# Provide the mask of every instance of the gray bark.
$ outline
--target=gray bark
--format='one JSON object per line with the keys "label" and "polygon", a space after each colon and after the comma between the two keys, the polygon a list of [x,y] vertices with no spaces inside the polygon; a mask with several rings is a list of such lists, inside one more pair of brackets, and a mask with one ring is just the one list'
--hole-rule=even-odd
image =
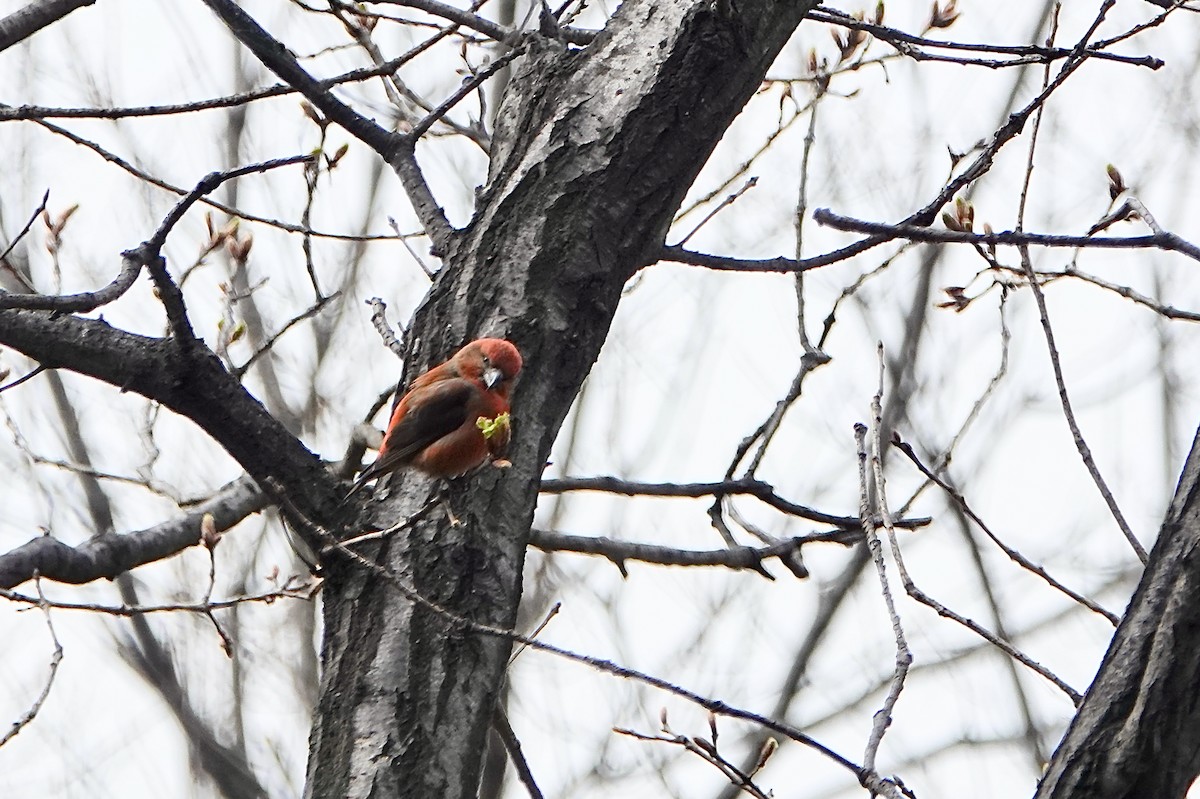
{"label": "gray bark", "polygon": [[1200,493],[1200,435],[1198,431],[1142,580],[1111,643],[1098,674],[1056,752],[1036,793],[1037,799],[1165,799],[1184,796],[1200,769]]}

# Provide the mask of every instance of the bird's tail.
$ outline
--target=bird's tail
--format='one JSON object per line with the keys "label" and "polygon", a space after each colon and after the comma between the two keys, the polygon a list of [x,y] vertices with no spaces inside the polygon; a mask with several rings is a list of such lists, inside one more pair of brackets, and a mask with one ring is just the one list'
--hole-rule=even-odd
{"label": "bird's tail", "polygon": [[344,502],[348,500],[362,489],[370,481],[377,478],[379,475],[372,464],[362,471],[355,480],[351,488],[342,500]]}

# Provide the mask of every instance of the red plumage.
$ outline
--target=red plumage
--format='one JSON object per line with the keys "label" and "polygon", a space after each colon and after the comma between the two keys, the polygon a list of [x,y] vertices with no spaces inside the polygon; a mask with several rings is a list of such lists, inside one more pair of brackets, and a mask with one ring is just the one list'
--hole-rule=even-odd
{"label": "red plumage", "polygon": [[371,480],[403,468],[412,467],[435,477],[453,477],[463,474],[480,465],[490,456],[499,457],[509,442],[509,427],[501,424],[489,438],[477,424],[481,417],[490,420],[509,411],[509,394],[522,366],[521,355],[512,343],[504,339],[482,338],[467,344],[451,358],[416,378],[394,409],[376,460],[358,476],[349,494],[355,493]]}

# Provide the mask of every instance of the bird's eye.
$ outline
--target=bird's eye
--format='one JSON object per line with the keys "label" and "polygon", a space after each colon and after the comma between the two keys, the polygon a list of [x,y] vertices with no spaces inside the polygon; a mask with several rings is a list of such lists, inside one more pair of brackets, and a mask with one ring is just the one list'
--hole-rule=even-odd
{"label": "bird's eye", "polygon": [[485,355],[482,360],[484,366],[486,367],[490,366],[490,359]]}

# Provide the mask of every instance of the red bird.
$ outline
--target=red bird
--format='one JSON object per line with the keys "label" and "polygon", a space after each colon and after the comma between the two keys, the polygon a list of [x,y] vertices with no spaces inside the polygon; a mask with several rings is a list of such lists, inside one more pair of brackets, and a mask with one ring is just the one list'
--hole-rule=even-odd
{"label": "red bird", "polygon": [[348,496],[358,491],[369,481],[402,468],[413,467],[435,477],[458,477],[478,466],[490,455],[499,456],[508,444],[510,432],[505,419],[486,436],[480,419],[493,420],[509,411],[509,393],[522,367],[522,357],[514,345],[505,339],[483,338],[467,344],[446,362],[434,367],[415,379],[408,391],[395,406],[376,460],[358,476]]}

